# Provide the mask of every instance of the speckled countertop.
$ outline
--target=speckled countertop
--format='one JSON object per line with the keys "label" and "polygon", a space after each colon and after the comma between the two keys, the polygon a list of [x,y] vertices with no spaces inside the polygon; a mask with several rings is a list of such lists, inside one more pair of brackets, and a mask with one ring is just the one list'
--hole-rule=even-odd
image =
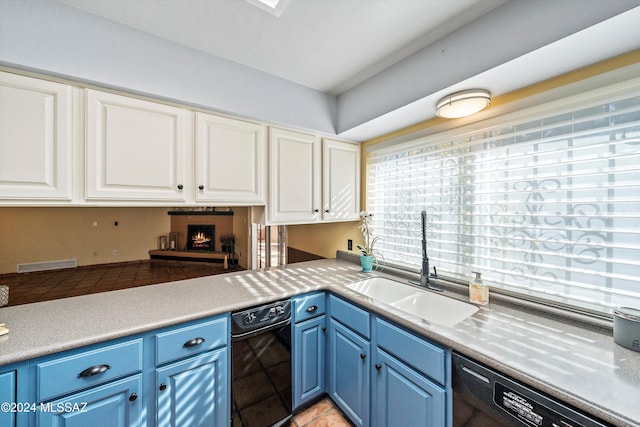
{"label": "speckled countertop", "polygon": [[[0,366],[52,353],[235,310],[315,290],[331,291],[445,346],[466,355],[608,422],[621,426],[640,426],[640,354],[616,345],[609,331],[597,328],[590,328],[552,316],[498,302],[492,302],[467,319],[450,328],[429,323],[372,300],[346,288],[345,284],[371,277],[371,273],[362,273],[359,266],[343,260],[332,259],[294,264],[281,268],[240,272],[17,306],[0,308],[0,323],[6,323],[11,333],[0,338]],[[460,295],[447,291],[448,295],[456,297]]]}

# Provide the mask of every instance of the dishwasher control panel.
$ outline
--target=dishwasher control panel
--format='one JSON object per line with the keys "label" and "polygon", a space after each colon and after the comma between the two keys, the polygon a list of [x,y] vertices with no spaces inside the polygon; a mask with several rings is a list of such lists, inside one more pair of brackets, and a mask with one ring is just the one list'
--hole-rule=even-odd
{"label": "dishwasher control panel", "polygon": [[270,327],[285,324],[290,322],[291,314],[291,304],[290,300],[283,300],[235,312],[231,313],[232,323],[232,337],[237,336],[243,336],[258,331],[262,331]]}

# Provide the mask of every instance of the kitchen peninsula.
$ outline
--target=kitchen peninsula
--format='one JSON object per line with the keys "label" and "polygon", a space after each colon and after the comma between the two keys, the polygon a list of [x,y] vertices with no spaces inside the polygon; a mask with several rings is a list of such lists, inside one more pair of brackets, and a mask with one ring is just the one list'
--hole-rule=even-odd
{"label": "kitchen peninsula", "polygon": [[[343,259],[330,259],[301,263],[273,269],[245,271],[168,283],[5,308],[0,310],[0,322],[6,323],[11,332],[0,339],[0,373],[13,369],[18,373],[18,387],[36,379],[20,377],[36,375],[26,361],[53,354],[126,337],[226,313],[255,305],[310,292],[324,291],[335,295],[449,349],[459,352],[614,425],[627,426],[639,425],[640,413],[636,400],[640,386],[640,355],[615,345],[610,332],[589,328],[524,309],[494,301],[467,319],[451,327],[432,324],[370,299],[343,286],[372,276],[360,271],[360,267]],[[446,294],[455,298],[461,296],[447,289]],[[28,397],[19,391],[17,399]]]}

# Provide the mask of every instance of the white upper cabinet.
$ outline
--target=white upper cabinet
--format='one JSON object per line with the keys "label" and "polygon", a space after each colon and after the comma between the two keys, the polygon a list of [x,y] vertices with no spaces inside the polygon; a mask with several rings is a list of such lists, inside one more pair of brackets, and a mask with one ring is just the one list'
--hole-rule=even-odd
{"label": "white upper cabinet", "polygon": [[19,201],[39,200],[56,201],[71,201],[72,151],[72,119],[71,86],[8,73],[0,72],[0,199]]}
{"label": "white upper cabinet", "polygon": [[276,224],[312,223],[323,221],[350,221],[359,219],[360,193],[360,148],[359,144],[327,139],[321,140],[314,135],[274,128],[270,128],[270,176],[269,223]]}
{"label": "white upper cabinet", "polygon": [[266,143],[265,126],[254,123],[202,113],[196,113],[196,154],[197,184],[196,202],[214,202],[232,205],[244,204],[265,205]]}
{"label": "white upper cabinet", "polygon": [[322,143],[323,213],[322,213],[324,221],[347,221],[359,219],[360,205],[360,146],[354,143],[325,139]]}
{"label": "white upper cabinet", "polygon": [[321,172],[320,165],[321,150],[319,138],[313,135],[276,128],[270,128],[270,155],[269,174],[270,178],[269,213],[269,223],[279,224],[309,223],[318,221],[322,218],[320,212],[321,206],[320,179]]}
{"label": "white upper cabinet", "polygon": [[358,220],[360,192],[360,144],[335,140],[286,129],[269,128],[264,124],[202,112],[154,101],[4,72],[0,72],[0,205],[99,206],[266,206],[264,221],[271,224],[302,224],[319,222]]}
{"label": "white upper cabinet", "polygon": [[185,160],[187,111],[173,106],[87,89],[86,94],[86,200],[184,201],[186,192],[194,190],[185,188]]}

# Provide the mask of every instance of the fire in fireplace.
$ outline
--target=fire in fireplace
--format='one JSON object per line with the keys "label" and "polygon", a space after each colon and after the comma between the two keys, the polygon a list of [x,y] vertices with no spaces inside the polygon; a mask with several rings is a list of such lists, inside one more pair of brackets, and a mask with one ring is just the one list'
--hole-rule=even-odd
{"label": "fire in fireplace", "polygon": [[186,250],[199,251],[215,251],[214,241],[215,243],[215,225],[193,225],[189,224],[187,227],[187,239]]}

